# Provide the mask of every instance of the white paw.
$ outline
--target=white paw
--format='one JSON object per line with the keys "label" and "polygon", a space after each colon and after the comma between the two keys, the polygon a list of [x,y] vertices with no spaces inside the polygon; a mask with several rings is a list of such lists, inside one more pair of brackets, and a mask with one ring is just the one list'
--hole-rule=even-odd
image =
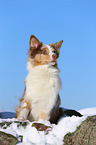
{"label": "white paw", "polygon": [[21,121],[25,121],[26,119],[26,118],[22,116],[18,116],[17,119],[17,120]]}

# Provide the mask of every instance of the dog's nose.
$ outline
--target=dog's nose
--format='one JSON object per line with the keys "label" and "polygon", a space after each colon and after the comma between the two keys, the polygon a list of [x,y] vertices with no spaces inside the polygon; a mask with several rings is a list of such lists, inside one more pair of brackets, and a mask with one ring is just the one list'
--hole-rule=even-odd
{"label": "dog's nose", "polygon": [[57,57],[56,53],[55,55],[54,53],[52,56],[53,59],[56,59]]}

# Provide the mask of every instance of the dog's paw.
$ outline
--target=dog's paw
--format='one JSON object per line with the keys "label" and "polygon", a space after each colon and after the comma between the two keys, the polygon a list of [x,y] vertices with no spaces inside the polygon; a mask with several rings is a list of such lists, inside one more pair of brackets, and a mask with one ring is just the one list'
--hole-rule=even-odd
{"label": "dog's paw", "polygon": [[17,120],[21,121],[25,121],[26,119],[26,118],[22,116],[18,116],[17,119]]}

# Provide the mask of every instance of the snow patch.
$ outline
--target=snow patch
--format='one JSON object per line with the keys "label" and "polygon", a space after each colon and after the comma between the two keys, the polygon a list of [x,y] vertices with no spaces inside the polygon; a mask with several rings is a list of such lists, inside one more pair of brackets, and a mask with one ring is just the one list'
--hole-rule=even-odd
{"label": "snow patch", "polygon": [[[23,126],[17,127],[17,125],[16,123],[12,123],[8,128],[7,126],[7,129],[2,129],[0,126],[0,130],[5,132],[8,133],[9,133],[17,137],[19,141],[21,135],[22,137],[23,135],[23,141],[22,143],[18,142],[17,145],[35,145],[33,144],[40,145],[63,145],[63,140],[65,135],[69,132],[74,132],[76,129],[87,117],[88,116],[96,115],[96,108],[86,108],[88,109],[84,109],[79,111],[83,116],[84,117],[78,117],[74,116],[70,117],[65,117],[61,119],[57,125],[53,124],[52,125],[49,121],[39,120],[38,123],[41,123],[47,126],[53,127],[52,128],[52,130],[47,134],[43,131],[39,131],[34,127],[32,127],[32,123],[35,123],[33,122],[26,121],[28,122],[28,124],[25,129]],[[5,121],[8,122],[13,121],[17,121],[17,119],[13,118],[11,119],[0,119],[0,123]],[[6,127],[6,125],[4,126]]]}

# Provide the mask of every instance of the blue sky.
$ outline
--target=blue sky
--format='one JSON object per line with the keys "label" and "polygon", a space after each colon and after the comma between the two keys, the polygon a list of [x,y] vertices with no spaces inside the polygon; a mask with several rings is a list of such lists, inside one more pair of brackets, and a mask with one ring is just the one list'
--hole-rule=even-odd
{"label": "blue sky", "polygon": [[60,91],[61,101],[61,106],[68,108],[74,109],[78,110],[90,107],[96,107],[96,0],[59,0],[61,1],[53,0],[47,0],[49,1],[41,0],[42,1],[37,0],[33,1],[33,0],[4,0],[0,2],[0,110],[4,109],[7,111],[14,111],[17,104],[19,104],[16,96],[21,98],[23,94],[24,86],[24,81],[28,73],[26,69],[26,61],[30,35],[33,34],[41,41],[46,44],[53,43],[57,42],[63,39],[64,42],[60,51],[60,57],[58,60],[58,64],[60,71],[60,75],[62,82],[62,90]]}

